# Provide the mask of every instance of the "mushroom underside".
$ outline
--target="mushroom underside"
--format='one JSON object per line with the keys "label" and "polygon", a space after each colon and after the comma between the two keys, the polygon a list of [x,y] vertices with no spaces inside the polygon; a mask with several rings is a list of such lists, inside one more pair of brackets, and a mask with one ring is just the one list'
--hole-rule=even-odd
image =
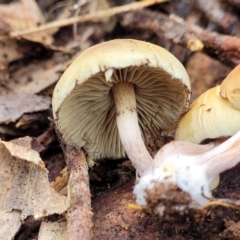
{"label": "mushroom underside", "polygon": [[80,85],[77,85],[70,95],[65,99],[57,113],[57,117],[56,121],[57,127],[65,142],[74,146],[83,147],[92,159],[111,158],[121,158],[126,156],[125,152],[119,137],[116,121],[116,113],[113,95],[111,89],[114,84],[125,81],[133,83],[136,97],[138,115],[139,123],[143,138],[147,145],[150,138],[157,138],[163,132],[176,123],[181,115],[186,110],[185,107],[189,99],[189,92],[180,80],[172,78],[168,73],[161,69],[145,67],[145,66],[133,66],[118,70],[113,70],[112,76],[110,81],[106,81],[106,76],[105,72],[101,72],[97,73]]}

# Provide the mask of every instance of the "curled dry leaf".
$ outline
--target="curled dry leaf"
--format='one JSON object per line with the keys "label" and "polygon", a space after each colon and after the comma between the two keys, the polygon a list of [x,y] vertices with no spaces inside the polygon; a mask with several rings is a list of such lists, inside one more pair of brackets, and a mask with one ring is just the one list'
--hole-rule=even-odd
{"label": "curled dry leaf", "polygon": [[[8,233],[12,231],[12,225],[18,226],[19,222],[25,219],[29,216],[33,216],[34,218],[38,218],[52,214],[60,214],[67,210],[68,204],[65,196],[62,196],[51,187],[48,178],[48,172],[45,167],[45,166],[38,153],[32,149],[33,141],[31,137],[25,137],[9,142],[0,141],[0,187],[0,212],[5,214],[8,213],[8,218],[12,221],[5,221],[5,224],[1,224],[0,239],[7,239],[7,236],[4,236],[4,229],[8,228]],[[11,213],[16,215],[16,210],[19,214],[17,224],[16,219],[11,217]],[[3,214],[1,214],[1,222],[4,222],[2,218]],[[17,227],[15,229],[17,232]]]}
{"label": "curled dry leaf", "polygon": [[11,93],[13,94],[0,95],[0,124],[7,124],[11,122],[15,122],[18,119],[25,113],[31,113],[46,110],[50,108],[51,100],[49,97],[39,96],[33,94],[17,93]]}

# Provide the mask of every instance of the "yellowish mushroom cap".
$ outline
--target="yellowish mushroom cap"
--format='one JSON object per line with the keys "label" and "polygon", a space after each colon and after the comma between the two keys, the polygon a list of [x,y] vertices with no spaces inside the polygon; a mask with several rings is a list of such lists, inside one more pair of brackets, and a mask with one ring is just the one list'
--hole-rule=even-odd
{"label": "yellowish mushroom cap", "polygon": [[227,99],[221,96],[221,86],[217,86],[205,92],[201,95],[191,104],[188,112],[183,116],[178,125],[176,132],[176,140],[182,141],[186,141],[196,143],[200,143],[207,139],[214,139],[224,137],[228,137],[234,135],[240,128],[240,111],[233,106]]}
{"label": "yellowish mushroom cap", "polygon": [[236,108],[240,110],[240,65],[239,65],[233,69],[223,81],[221,85],[221,95],[223,98],[227,98],[232,105]]}
{"label": "yellowish mushroom cap", "polygon": [[116,122],[116,113],[112,87],[116,84],[123,81],[127,81],[133,84],[136,98],[138,116],[138,120],[145,143],[149,138],[158,136],[161,131],[164,131],[177,122],[188,106],[190,95],[190,85],[189,78],[186,71],[182,65],[174,56],[164,49],[153,44],[136,40],[124,39],[122,40],[114,40],[102,43],[89,48],[80,55],[69,67],[64,73],[55,88],[53,95],[53,112],[57,129],[64,141],[68,144],[78,147],[83,147],[92,159],[107,158],[120,158],[126,155],[120,140]]}

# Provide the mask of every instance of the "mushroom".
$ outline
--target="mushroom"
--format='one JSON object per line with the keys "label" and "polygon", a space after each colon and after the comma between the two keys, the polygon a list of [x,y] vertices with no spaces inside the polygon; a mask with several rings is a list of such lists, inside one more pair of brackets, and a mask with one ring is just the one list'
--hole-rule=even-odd
{"label": "mushroom", "polygon": [[143,207],[151,208],[153,211],[161,216],[165,214],[168,216],[176,212],[181,214],[186,213],[191,209],[199,209],[212,200],[211,190],[209,186],[213,178],[222,172],[235,166],[240,160],[239,150],[240,144],[240,130],[235,135],[219,145],[215,147],[213,144],[201,145],[187,142],[175,141],[167,144],[161,148],[159,152],[155,155],[151,170],[141,178],[139,180],[134,189],[137,204]]}
{"label": "mushroom", "polygon": [[153,44],[137,40],[119,39],[102,43],[89,48],[80,55],[66,70],[57,84],[53,94],[53,112],[57,130],[65,143],[78,148],[83,148],[91,159],[112,158],[121,158],[127,155],[138,173],[141,177],[149,169],[152,159],[145,146],[150,138],[156,138],[160,134],[176,124],[182,114],[186,111],[190,96],[190,87],[189,78],[183,66],[174,56],[164,49]]}
{"label": "mushroom", "polygon": [[221,84],[221,93],[220,93],[222,97],[228,99],[229,102],[236,108],[240,110],[240,64],[233,69],[223,81]]}
{"label": "mushroom", "polygon": [[[220,142],[233,135],[240,129],[240,105],[239,84],[240,64],[234,69],[233,69],[223,81],[221,85],[208,90],[198,97],[190,106],[189,110],[181,119],[178,125],[176,132],[175,140],[197,143],[209,142],[210,141]],[[220,181],[220,177],[216,176],[211,184],[211,189],[216,188]]]}
{"label": "mushroom", "polygon": [[190,106],[189,110],[181,119],[177,127],[176,132],[175,140],[182,141],[197,143],[201,143],[207,140],[212,140],[220,138],[229,137],[235,134],[240,128],[240,111],[236,108],[225,98],[221,97],[221,85],[208,90],[198,97]]}
{"label": "mushroom", "polygon": [[[164,146],[156,155],[152,164],[151,170],[141,178],[134,188],[134,192],[136,196],[136,203],[144,207],[150,207],[157,213],[161,215],[176,212],[184,213],[192,208],[200,208],[212,199],[211,190],[218,185],[220,173],[235,166],[240,160],[239,150],[240,142],[240,128],[239,93],[239,84],[240,64],[225,78],[221,85],[208,90],[198,97],[191,105],[188,112],[181,118],[177,127],[175,141]],[[208,144],[198,145],[198,144],[208,141]]]}

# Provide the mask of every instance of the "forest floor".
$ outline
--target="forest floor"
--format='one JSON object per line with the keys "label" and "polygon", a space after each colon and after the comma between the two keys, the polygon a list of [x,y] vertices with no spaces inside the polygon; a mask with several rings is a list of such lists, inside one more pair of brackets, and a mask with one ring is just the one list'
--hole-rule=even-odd
{"label": "forest floor", "polygon": [[[151,42],[165,48],[178,58],[184,65],[190,77],[192,88],[192,101],[206,90],[219,84],[235,66],[240,63],[240,4],[234,0],[223,1],[217,0],[195,0],[167,1],[136,10],[129,7],[128,11],[122,9],[116,14],[108,10],[122,5],[141,2],[128,0],[74,1],[36,0],[0,0],[0,137],[2,141],[7,142],[28,136],[37,141],[36,146],[31,147],[39,152],[48,172],[48,179],[52,182],[66,165],[63,153],[54,129],[51,101],[53,90],[60,76],[71,62],[83,51],[93,45],[113,39],[126,38],[136,39]],[[98,240],[139,239],[195,240],[240,239],[240,212],[236,209],[219,206],[214,206],[204,209],[197,216],[182,216],[170,221],[158,217],[152,214],[128,208],[128,203],[134,203],[133,189],[135,182],[135,171],[128,159],[119,159],[115,160],[103,159],[98,161],[89,171],[94,227],[94,239]],[[22,218],[10,235],[8,228],[5,233],[6,239],[24,240],[45,239],[38,237],[42,221],[60,223],[66,221],[64,215],[55,211],[56,214],[43,214],[40,219],[33,219],[34,213],[27,211],[27,218]],[[213,191],[213,196],[219,198],[240,199],[240,165],[221,174],[219,186]],[[155,144],[148,147],[152,154],[172,139],[169,135],[155,140]],[[64,19],[84,15],[90,13],[90,17],[71,24],[64,24]],[[52,21],[59,23],[57,27],[38,31],[39,26]],[[98,18],[97,12],[104,10],[107,17]],[[36,28],[34,32],[27,36],[22,31]],[[0,188],[0,199],[5,200],[4,190]],[[6,186],[4,177],[0,177],[1,186]],[[5,153],[0,144],[0,160]],[[0,212],[6,212],[6,208],[0,203]],[[0,176],[3,171],[3,165],[1,165]],[[42,201],[44,201],[44,192],[42,192]],[[25,166],[25,171],[31,171]]]}

